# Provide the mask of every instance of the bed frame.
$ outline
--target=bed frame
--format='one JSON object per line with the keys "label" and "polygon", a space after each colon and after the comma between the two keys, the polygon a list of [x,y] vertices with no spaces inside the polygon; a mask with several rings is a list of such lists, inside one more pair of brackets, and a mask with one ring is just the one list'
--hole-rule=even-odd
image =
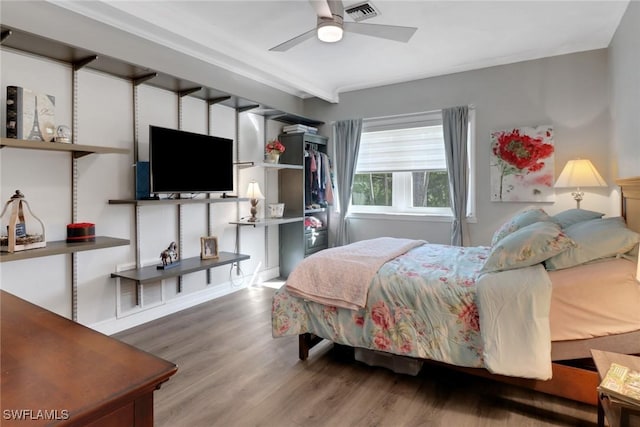
{"label": "bed frame", "polygon": [[[598,398],[596,389],[599,383],[598,375],[594,368],[584,367],[584,363],[575,365],[577,360],[591,360],[590,349],[597,349],[626,354],[640,354],[640,330],[634,332],[590,339],[552,342],[552,380],[539,380],[505,376],[494,374],[482,368],[466,368],[425,359],[427,363],[439,365],[470,374],[550,394],[593,405],[597,405]],[[626,220],[628,227],[635,231],[640,232],[640,177],[615,180],[621,190],[621,214]],[[299,359],[304,360],[308,359],[310,349],[322,341],[321,337],[307,333],[299,335]]]}

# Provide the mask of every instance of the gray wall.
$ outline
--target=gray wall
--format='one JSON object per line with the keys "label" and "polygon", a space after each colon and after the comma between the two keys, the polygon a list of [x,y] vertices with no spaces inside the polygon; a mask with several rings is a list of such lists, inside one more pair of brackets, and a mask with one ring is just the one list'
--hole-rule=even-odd
{"label": "gray wall", "polygon": [[615,176],[623,177],[640,176],[640,2],[631,1],[608,49],[609,55],[611,87],[612,151],[611,167]]}
{"label": "gray wall", "polygon": [[[490,202],[490,163],[490,131],[522,126],[554,125],[556,178],[568,160],[579,157],[590,159],[609,184],[611,188],[599,189],[587,189],[582,208],[614,214],[618,203],[611,203],[609,197],[614,187],[609,148],[611,117],[609,109],[608,51],[604,49],[512,64],[340,94],[340,104],[331,104],[315,99],[306,101],[305,112],[328,123],[344,118],[375,117],[434,110],[459,105],[474,105],[476,112],[476,141],[477,223],[470,225],[471,245],[487,245],[494,230],[511,215],[529,204]],[[424,218],[421,222],[387,221],[356,219],[350,220],[350,233],[354,240],[383,232],[388,235],[406,235],[408,228],[417,237],[439,243],[448,243],[448,234],[443,234],[444,224]],[[555,203],[538,204],[550,213],[573,207],[575,203],[567,190],[558,189]]]}

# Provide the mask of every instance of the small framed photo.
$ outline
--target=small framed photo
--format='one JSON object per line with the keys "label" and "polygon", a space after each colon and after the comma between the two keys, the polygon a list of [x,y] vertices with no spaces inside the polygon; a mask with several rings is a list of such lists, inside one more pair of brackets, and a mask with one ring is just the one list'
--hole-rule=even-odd
{"label": "small framed photo", "polygon": [[217,237],[211,236],[207,237],[201,237],[201,259],[214,259],[219,257],[218,252],[218,242]]}

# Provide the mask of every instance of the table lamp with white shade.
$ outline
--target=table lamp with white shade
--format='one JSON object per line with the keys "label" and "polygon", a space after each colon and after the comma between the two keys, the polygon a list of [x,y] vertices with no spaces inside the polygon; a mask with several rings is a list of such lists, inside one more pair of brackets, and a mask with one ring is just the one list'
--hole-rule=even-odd
{"label": "table lamp with white shade", "polygon": [[559,188],[575,187],[577,190],[571,193],[577,203],[577,207],[579,210],[581,200],[583,200],[584,193],[579,189],[586,187],[606,187],[607,184],[590,161],[586,159],[575,159],[567,162],[556,182],[554,187]]}
{"label": "table lamp with white shade", "polygon": [[251,217],[247,220],[250,222],[255,222],[259,220],[256,217],[257,211],[257,207],[259,199],[264,199],[264,195],[261,192],[259,185],[256,181],[251,181],[248,186],[246,197],[250,198],[251,208]]}

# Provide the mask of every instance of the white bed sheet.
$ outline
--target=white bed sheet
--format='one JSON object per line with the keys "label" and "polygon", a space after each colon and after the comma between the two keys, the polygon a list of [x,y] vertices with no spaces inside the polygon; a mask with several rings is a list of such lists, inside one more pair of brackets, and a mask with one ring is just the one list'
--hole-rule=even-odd
{"label": "white bed sheet", "polygon": [[553,286],[549,317],[552,341],[559,341],[591,338],[640,330],[640,284],[635,280],[636,262],[621,258],[601,261],[561,270],[548,272]]}

